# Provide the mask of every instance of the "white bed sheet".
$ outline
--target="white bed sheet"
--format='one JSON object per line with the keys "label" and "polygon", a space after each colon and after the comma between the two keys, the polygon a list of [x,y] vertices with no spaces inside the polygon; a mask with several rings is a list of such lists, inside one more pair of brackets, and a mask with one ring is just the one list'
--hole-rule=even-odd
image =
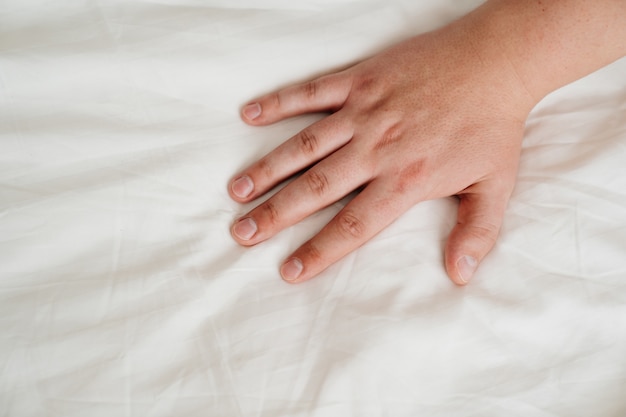
{"label": "white bed sheet", "polygon": [[229,200],[225,186],[231,175],[321,116],[300,117],[266,128],[249,128],[238,119],[239,107],[251,97],[356,61],[411,35],[437,27],[475,7],[479,1],[439,0],[179,0],[0,0],[0,416],[569,416],[617,417],[626,415],[626,61],[620,61],[547,97],[533,112],[528,122],[519,178],[498,243],[468,288],[451,285],[443,270],[442,247],[455,219],[455,201],[446,199],[419,204],[373,240],[308,283],[292,287],[278,279],[279,262],[329,220],[345,200],[249,250],[236,245],[229,236],[230,223],[247,209]]}

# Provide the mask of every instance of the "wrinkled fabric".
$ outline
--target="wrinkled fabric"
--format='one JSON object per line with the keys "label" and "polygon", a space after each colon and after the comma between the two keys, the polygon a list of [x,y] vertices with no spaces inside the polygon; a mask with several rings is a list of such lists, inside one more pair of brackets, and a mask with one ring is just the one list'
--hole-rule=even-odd
{"label": "wrinkled fabric", "polygon": [[0,416],[432,416],[626,416],[626,61],[621,60],[544,98],[529,117],[517,185],[498,242],[468,288],[451,285],[443,268],[442,246],[456,219],[454,198],[425,202],[414,207],[374,239],[309,282],[294,286],[281,282],[278,264],[326,223],[347,201],[340,201],[256,247],[240,248],[228,235],[231,222],[250,208],[229,200],[226,185],[233,174],[322,116],[307,115],[262,128],[247,127],[237,116],[241,105],[255,96],[358,61],[406,37],[441,26],[474,8],[479,1],[292,0],[109,0],[0,0]]}

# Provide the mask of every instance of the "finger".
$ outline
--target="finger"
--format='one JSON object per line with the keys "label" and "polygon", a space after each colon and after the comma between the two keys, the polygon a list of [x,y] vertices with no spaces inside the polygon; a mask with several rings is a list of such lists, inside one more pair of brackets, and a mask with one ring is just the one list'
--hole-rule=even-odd
{"label": "finger", "polygon": [[239,243],[246,246],[254,245],[271,237],[281,230],[298,222],[309,215],[329,205],[343,197],[366,182],[370,179],[364,165],[358,162],[354,151],[348,147],[344,147],[317,164],[266,201],[238,220],[234,223],[231,231],[234,239]]}
{"label": "finger", "polygon": [[445,263],[448,274],[452,281],[459,285],[466,285],[474,274],[480,262],[494,246],[501,227],[507,203],[512,190],[512,186],[503,186],[485,182],[473,186],[465,193],[459,196],[460,200],[458,211],[457,222],[448,239],[445,250]]}
{"label": "finger", "polygon": [[353,131],[352,126],[347,120],[336,113],[310,126],[282,144],[257,162],[236,176],[231,182],[229,188],[230,195],[235,201],[248,202],[260,196],[284,180],[332,153],[352,139]]}
{"label": "finger", "polygon": [[350,81],[347,73],[343,72],[326,76],[304,83],[295,85],[264,96],[244,106],[241,113],[242,119],[247,123],[254,125],[267,125],[289,117],[301,114],[322,111],[335,110],[341,107],[345,101],[350,91]]}
{"label": "finger", "polygon": [[280,268],[280,273],[284,280],[291,283],[297,283],[305,281],[320,273],[329,266],[365,243],[393,221],[409,207],[389,194],[390,187],[385,186],[381,180],[374,180],[327,225],[318,234],[295,251]]}

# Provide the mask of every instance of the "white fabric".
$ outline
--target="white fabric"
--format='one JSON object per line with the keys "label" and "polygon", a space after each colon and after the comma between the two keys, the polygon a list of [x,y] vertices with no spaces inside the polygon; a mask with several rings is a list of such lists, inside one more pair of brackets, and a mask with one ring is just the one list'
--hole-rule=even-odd
{"label": "white fabric", "polygon": [[446,199],[419,204],[373,240],[307,284],[291,286],[278,279],[279,262],[334,216],[344,200],[254,248],[238,247],[229,236],[230,222],[248,209],[229,200],[225,186],[233,174],[321,116],[303,116],[265,128],[246,127],[238,117],[239,106],[257,95],[357,61],[399,40],[439,26],[477,6],[478,1],[406,0],[0,0],[0,415],[13,416],[561,416],[626,416],[626,61],[620,61],[545,98],[529,118],[517,188],[510,203],[500,240],[469,287],[457,288],[445,277],[441,250],[456,217],[455,200]]}

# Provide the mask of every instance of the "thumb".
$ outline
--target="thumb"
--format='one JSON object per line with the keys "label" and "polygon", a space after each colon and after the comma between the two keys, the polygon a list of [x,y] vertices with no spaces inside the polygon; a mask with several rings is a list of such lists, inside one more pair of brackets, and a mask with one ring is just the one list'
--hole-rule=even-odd
{"label": "thumb", "polygon": [[460,201],[458,211],[457,222],[448,239],[445,250],[445,264],[447,272],[452,281],[459,285],[466,285],[472,277],[480,262],[494,246],[501,227],[507,203],[512,190],[486,182],[482,182],[472,186],[459,195]]}

